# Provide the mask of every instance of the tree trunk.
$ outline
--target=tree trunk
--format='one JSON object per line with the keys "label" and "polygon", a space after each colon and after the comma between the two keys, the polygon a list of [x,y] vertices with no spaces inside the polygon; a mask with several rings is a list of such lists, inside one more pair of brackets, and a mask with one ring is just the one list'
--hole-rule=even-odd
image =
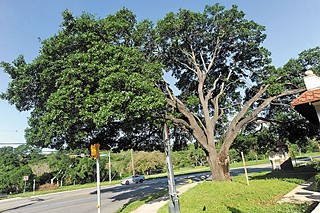
{"label": "tree trunk", "polygon": [[231,179],[230,174],[230,162],[228,156],[220,156],[215,152],[213,153],[209,153],[207,157],[208,159],[208,161],[212,175],[212,181],[227,181]]}

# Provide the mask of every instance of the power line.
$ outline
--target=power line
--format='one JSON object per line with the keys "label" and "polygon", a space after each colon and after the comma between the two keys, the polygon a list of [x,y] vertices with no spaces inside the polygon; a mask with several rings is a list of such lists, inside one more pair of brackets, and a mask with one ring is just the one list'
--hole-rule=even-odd
{"label": "power line", "polygon": [[27,144],[24,142],[0,142],[0,145],[14,145],[23,144]]}

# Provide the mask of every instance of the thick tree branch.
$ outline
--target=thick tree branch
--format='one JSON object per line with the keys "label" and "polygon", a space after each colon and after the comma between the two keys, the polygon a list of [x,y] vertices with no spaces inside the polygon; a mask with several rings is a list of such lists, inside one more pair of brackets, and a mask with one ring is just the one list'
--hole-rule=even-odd
{"label": "thick tree branch", "polygon": [[215,79],[213,84],[212,88],[209,89],[207,94],[206,97],[207,100],[211,99],[213,92],[214,91],[216,90],[217,84],[220,79],[220,75],[219,77]]}
{"label": "thick tree branch", "polygon": [[282,124],[286,123],[278,120],[265,118],[263,117],[256,117],[255,120],[257,121],[261,121],[261,123],[266,123],[264,122],[272,123]]}
{"label": "thick tree branch", "polygon": [[177,124],[180,124],[190,129],[191,127],[188,122],[184,121],[186,120],[176,118],[168,115],[166,115],[165,118],[172,121],[173,122]]}
{"label": "thick tree branch", "polygon": [[191,55],[191,59],[190,57],[191,62],[195,67],[196,69],[199,81],[199,83],[202,82],[204,82],[206,78],[206,74],[202,74],[200,67],[198,66],[196,58],[193,47],[190,44]]}
{"label": "thick tree branch", "polygon": [[207,134],[205,135],[208,135],[206,127],[204,125],[200,119],[197,115],[194,114],[196,113],[192,113],[193,116],[197,119],[205,133]]}
{"label": "thick tree branch", "polygon": [[[223,82],[221,86],[221,88],[219,94],[215,97],[214,98],[212,102],[213,102],[214,111],[214,115],[212,119],[211,120],[211,125],[212,125],[214,129],[216,124],[216,123],[221,116],[222,116],[220,112],[219,101],[220,96],[223,94],[225,87],[225,82]],[[231,70],[230,70],[227,77],[226,81],[228,81],[230,79],[232,72]],[[209,98],[209,96],[205,97],[208,98]]]}
{"label": "thick tree branch", "polygon": [[181,64],[182,65],[189,70],[197,74],[197,71],[196,70],[192,68],[188,65],[187,64],[180,61],[174,58],[174,60]]}
{"label": "thick tree branch", "polygon": [[208,68],[206,70],[207,74],[212,67],[214,63],[214,61],[216,57],[220,51],[221,48],[220,43],[220,37],[217,37],[217,40],[214,52],[209,65],[208,64]]}
{"label": "thick tree branch", "polygon": [[256,116],[274,100],[278,98],[283,97],[289,95],[296,94],[302,92],[306,90],[305,88],[296,89],[288,91],[286,91],[280,94],[266,99],[250,114],[247,117],[243,118],[244,116],[255,101],[265,92],[268,87],[268,86],[265,87],[260,89],[257,94],[248,101],[233,120],[232,121],[228,129],[227,130],[224,140],[224,142],[221,148],[220,153],[222,152],[226,152],[230,147],[233,141],[238,134],[242,127],[256,118]]}
{"label": "thick tree branch", "polygon": [[201,144],[205,149],[209,148],[208,145],[207,136],[203,129],[200,127],[196,119],[193,114],[189,111],[182,101],[177,98],[172,92],[168,85],[166,85],[167,91],[169,94],[169,98],[167,99],[167,103],[171,106],[175,108],[181,113],[188,119],[188,122],[184,120],[180,119],[174,119],[171,121],[176,122],[183,124],[183,123],[192,130],[193,134],[195,137]]}

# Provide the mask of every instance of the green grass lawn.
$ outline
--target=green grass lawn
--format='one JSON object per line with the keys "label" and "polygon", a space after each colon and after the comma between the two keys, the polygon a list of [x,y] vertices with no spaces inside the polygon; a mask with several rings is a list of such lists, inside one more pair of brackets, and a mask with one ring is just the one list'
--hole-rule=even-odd
{"label": "green grass lawn", "polygon": [[[281,197],[294,188],[296,184],[274,179],[270,180],[250,180],[250,186],[246,185],[245,181],[240,180],[236,180],[227,183],[223,182],[204,182],[199,184],[180,196],[180,202],[181,212],[187,213],[202,212],[217,212],[221,213],[228,212],[246,212],[250,213],[257,212],[267,212],[265,213],[276,212],[282,213],[287,212],[305,212],[309,205],[277,204]],[[157,212],[161,213],[168,212],[168,207],[167,205]]]}
{"label": "green grass lawn", "polygon": [[[250,185],[248,186],[244,175],[233,177],[233,180],[228,182],[203,182],[183,193],[179,198],[181,212],[185,213],[204,212],[215,212],[222,213],[226,212],[241,213],[252,213],[256,212],[263,213],[277,212],[282,213],[297,213],[306,212],[311,204],[277,204],[277,202],[286,194],[297,186],[297,185],[302,183],[314,174],[307,167],[295,169],[293,172],[276,171],[271,173],[258,173],[250,175],[249,180]],[[168,212],[168,203],[157,212],[160,213],[164,213]]]}

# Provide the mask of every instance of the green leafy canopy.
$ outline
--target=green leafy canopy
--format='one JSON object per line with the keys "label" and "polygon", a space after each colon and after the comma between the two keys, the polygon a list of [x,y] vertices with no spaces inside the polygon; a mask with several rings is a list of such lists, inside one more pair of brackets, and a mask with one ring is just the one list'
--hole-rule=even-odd
{"label": "green leafy canopy", "polygon": [[[55,35],[43,41],[39,56],[28,65],[21,55],[11,64],[3,62],[0,64],[12,79],[6,93],[1,96],[16,106],[19,111],[31,110],[31,116],[29,120],[29,127],[26,132],[27,141],[32,144],[43,147],[60,148],[64,146],[71,148],[83,147],[90,143],[100,142],[104,148],[130,146],[133,136],[132,132],[138,133],[142,131],[151,134],[156,128],[154,117],[156,112],[163,109],[165,100],[163,94],[155,84],[163,79],[161,67],[148,53],[151,47],[145,37],[152,36],[151,22],[145,21],[137,23],[133,14],[128,9],[122,9],[114,15],[110,15],[103,19],[95,19],[92,15],[84,13],[79,17],[74,17],[68,9],[62,13],[64,19],[61,30]],[[119,140],[125,136],[128,144],[125,144],[125,139]],[[122,146],[119,142],[123,142]]]}

